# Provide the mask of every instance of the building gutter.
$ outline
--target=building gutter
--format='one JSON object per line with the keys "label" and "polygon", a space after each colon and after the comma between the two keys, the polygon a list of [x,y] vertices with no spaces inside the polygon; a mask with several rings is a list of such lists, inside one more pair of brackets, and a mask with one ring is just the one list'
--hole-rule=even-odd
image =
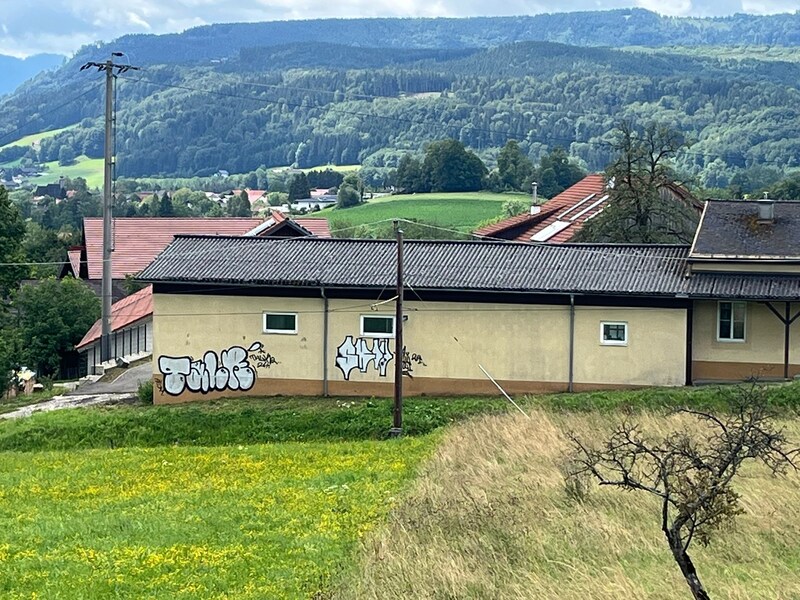
{"label": "building gutter", "polygon": [[574,342],[575,320],[575,294],[569,294],[570,302],[569,331],[569,359],[568,382],[568,392],[572,393],[574,390]]}
{"label": "building gutter", "polygon": [[324,287],[320,287],[321,296],[323,300],[323,348],[322,357],[323,379],[323,397],[329,397],[328,374],[328,361],[327,363],[328,351],[329,311],[329,300],[326,295]]}

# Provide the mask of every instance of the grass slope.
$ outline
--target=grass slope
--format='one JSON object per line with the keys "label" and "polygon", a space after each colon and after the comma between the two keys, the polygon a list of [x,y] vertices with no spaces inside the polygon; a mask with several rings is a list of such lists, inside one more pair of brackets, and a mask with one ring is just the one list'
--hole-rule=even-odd
{"label": "grass slope", "polygon": [[0,453],[0,594],[4,598],[169,598],[295,599],[313,597],[334,578],[352,553],[355,542],[376,524],[432,445],[431,438],[409,438],[384,442],[280,444],[219,448],[164,447],[160,448],[31,453]]}
{"label": "grass slope", "polygon": [[[568,447],[564,432],[575,431],[584,439],[602,440],[605,432],[626,413],[563,413],[535,410],[529,419],[515,413],[478,418],[450,429],[410,492],[391,514],[388,525],[370,535],[361,546],[361,557],[351,576],[333,594],[334,599],[441,598],[515,600],[618,600],[622,598],[669,600],[692,597],[671,556],[660,528],[659,506],[648,495],[596,487],[582,505],[567,498],[559,468]],[[712,598],[789,600],[800,597],[800,476],[795,472],[784,478],[773,478],[764,468],[751,466],[740,477],[738,485],[743,511],[734,530],[723,532],[707,549],[695,544],[691,551],[696,567]],[[646,412],[631,416],[649,432],[662,434],[683,417]],[[789,439],[800,442],[800,420],[784,422]]]}
{"label": "grass slope", "polygon": [[82,154],[76,160],[74,164],[66,166],[59,166],[58,161],[44,163],[48,170],[45,174],[37,177],[30,178],[29,182],[34,185],[43,185],[49,183],[57,182],[60,176],[72,178],[81,177],[85,179],[89,188],[102,188],[103,182],[103,159],[91,159]]}
{"label": "grass slope", "polygon": [[519,199],[528,200],[528,196],[523,194],[499,194],[488,192],[468,192],[464,193],[439,193],[390,196],[369,201],[361,205],[345,209],[332,208],[321,211],[312,215],[328,218],[332,223],[334,229],[368,224],[395,218],[415,219],[444,228],[455,229],[467,233],[471,231],[484,221],[498,217],[502,212],[502,204],[510,199]]}
{"label": "grass slope", "polygon": [[13,146],[26,146],[37,145],[43,139],[53,137],[65,131],[67,131],[78,126],[77,123],[63,128],[46,131],[28,135],[16,140],[0,146],[0,150]]}

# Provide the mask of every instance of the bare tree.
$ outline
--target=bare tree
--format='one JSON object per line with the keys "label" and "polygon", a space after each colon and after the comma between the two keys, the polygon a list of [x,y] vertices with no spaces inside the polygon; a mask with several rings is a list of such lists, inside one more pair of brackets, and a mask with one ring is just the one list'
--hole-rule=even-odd
{"label": "bare tree", "polygon": [[586,222],[575,239],[584,242],[673,243],[691,243],[698,219],[698,213],[688,203],[673,199],[666,190],[675,183],[676,176],[670,166],[670,160],[687,145],[681,133],[663,125],[652,123],[642,128],[624,120],[615,131],[612,146],[617,158],[605,171],[609,182],[610,203],[601,213]]}
{"label": "bare tree", "polygon": [[711,413],[687,408],[679,411],[697,418],[703,426],[701,435],[688,429],[679,430],[659,440],[649,439],[638,426],[627,420],[614,428],[607,442],[601,448],[593,448],[571,433],[574,451],[568,476],[568,485],[590,476],[601,485],[648,493],[660,498],[661,526],[671,552],[696,600],[708,600],[709,596],[701,582],[687,550],[694,541],[707,546],[713,534],[740,514],[739,497],[732,484],[744,463],[749,460],[760,461],[776,475],[796,467],[793,459],[800,449],[790,449],[782,429],[776,427],[768,407],[765,389],[755,384],[737,390],[730,413],[718,416]]}

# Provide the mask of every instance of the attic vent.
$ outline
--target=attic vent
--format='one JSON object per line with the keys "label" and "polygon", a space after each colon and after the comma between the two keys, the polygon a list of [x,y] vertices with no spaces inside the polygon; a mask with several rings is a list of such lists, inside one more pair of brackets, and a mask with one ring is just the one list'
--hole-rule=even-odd
{"label": "attic vent", "polygon": [[768,198],[757,200],[758,212],[758,221],[762,223],[774,223],[774,201]]}

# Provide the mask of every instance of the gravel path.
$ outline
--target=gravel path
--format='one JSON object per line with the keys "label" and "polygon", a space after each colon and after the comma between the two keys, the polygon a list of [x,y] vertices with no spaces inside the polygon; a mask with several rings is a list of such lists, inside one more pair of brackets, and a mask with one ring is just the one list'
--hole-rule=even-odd
{"label": "gravel path", "polygon": [[26,406],[11,412],[0,414],[0,419],[15,419],[27,417],[36,412],[47,412],[57,410],[109,404],[125,403],[134,400],[136,395],[128,393],[118,393],[116,394],[80,395],[60,396],[56,396],[50,400],[43,402]]}

